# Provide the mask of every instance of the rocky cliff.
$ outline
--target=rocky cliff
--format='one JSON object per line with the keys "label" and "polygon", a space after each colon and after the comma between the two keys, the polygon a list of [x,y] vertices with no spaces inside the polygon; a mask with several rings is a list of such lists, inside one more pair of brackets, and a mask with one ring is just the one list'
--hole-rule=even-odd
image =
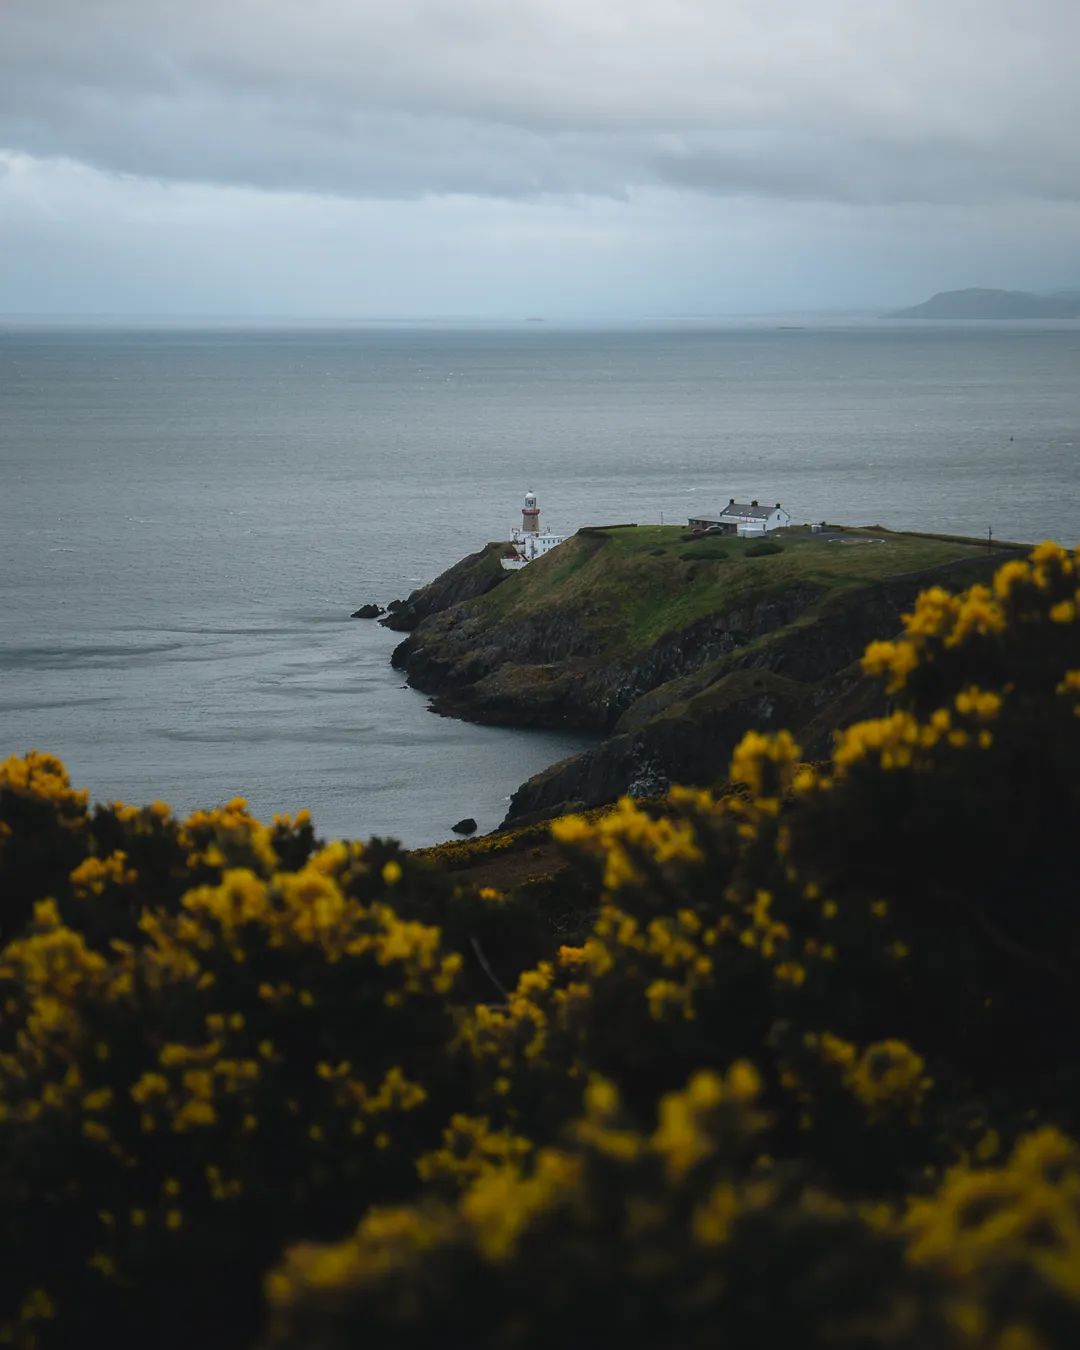
{"label": "rocky cliff", "polygon": [[481,550],[468,556],[438,576],[435,580],[412,592],[405,601],[395,600],[388,605],[386,615],[379,620],[381,625],[396,631],[410,631],[427,616],[484,595],[511,575],[501,567],[500,559],[513,549],[506,543],[489,543]]}
{"label": "rocky cliff", "polygon": [[393,654],[393,664],[445,714],[500,725],[588,729],[604,735],[598,745],[529,779],[513,797],[507,820],[520,821],[612,800],[620,795],[653,795],[675,782],[708,785],[723,777],[733,748],[746,730],[787,727],[801,736],[808,755],[827,755],[833,729],[883,709],[877,686],[863,680],[858,660],[868,641],[895,635],[919,590],[930,583],[959,587],[989,576],[1002,555],[972,541],[936,539],[874,530],[783,531],[778,554],[757,558],[748,540],[693,539],[675,527],[582,533],[516,574],[498,568],[498,544],[462,561],[381,622],[412,630]]}

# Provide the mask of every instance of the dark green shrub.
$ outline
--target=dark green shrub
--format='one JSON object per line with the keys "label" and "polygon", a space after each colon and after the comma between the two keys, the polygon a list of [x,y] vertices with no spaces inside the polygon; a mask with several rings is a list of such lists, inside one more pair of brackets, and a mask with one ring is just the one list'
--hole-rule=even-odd
{"label": "dark green shrub", "polygon": [[729,561],[729,555],[722,543],[716,539],[697,539],[681,551],[681,557],[689,561],[701,561],[720,562]]}
{"label": "dark green shrub", "polygon": [[783,547],[774,541],[766,539],[752,541],[744,550],[744,556],[754,558],[776,555],[783,552]]}

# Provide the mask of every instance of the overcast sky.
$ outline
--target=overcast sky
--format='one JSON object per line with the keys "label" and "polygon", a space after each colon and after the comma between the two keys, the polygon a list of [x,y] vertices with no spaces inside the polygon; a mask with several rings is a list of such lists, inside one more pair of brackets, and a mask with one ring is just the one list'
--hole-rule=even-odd
{"label": "overcast sky", "polygon": [[0,0],[0,313],[354,316],[606,317],[873,308],[919,301],[934,290],[979,285],[1036,289],[1080,285],[1080,0]]}

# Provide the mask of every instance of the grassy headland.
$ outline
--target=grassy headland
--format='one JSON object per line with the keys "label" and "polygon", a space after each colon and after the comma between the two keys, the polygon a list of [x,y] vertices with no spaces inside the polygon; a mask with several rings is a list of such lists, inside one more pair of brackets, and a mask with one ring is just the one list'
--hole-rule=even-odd
{"label": "grassy headland", "polygon": [[493,724],[590,729],[608,736],[601,744],[536,776],[515,795],[508,821],[608,803],[624,793],[652,796],[674,781],[710,785],[724,769],[734,745],[746,730],[784,726],[806,735],[810,754],[828,754],[833,730],[877,710],[881,694],[862,680],[857,661],[867,642],[894,636],[918,591],[931,584],[958,588],[984,579],[1015,546],[954,537],[892,532],[881,527],[778,530],[764,541],[720,536],[695,537],[679,526],[588,527],[518,573],[497,573],[500,545],[490,545],[412,596],[407,604],[416,626],[393,656],[413,685],[433,695],[438,712]]}
{"label": "grassy headland", "polygon": [[640,526],[580,533],[487,595],[482,602],[492,621],[502,625],[543,612],[573,613],[582,626],[602,637],[607,653],[631,656],[644,651],[666,634],[677,632],[706,617],[767,594],[810,584],[821,594],[974,558],[986,559],[986,544],[869,529],[830,528],[820,534],[792,530],[775,532],[770,538],[783,552],[759,558],[747,552],[762,541],[730,537],[687,538],[687,529],[673,526]]}

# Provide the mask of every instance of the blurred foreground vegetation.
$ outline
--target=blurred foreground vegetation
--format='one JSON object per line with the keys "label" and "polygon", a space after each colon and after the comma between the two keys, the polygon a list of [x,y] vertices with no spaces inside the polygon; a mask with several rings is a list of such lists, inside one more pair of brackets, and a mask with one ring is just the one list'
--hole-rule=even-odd
{"label": "blurred foreground vegetation", "polygon": [[863,666],[885,683],[893,711],[840,734],[831,763],[805,766],[790,736],[747,735],[730,766],[737,793],[685,790],[550,827],[569,868],[553,883],[503,892],[477,887],[388,841],[321,843],[305,813],[261,826],[239,802],[178,821],[166,807],[89,806],[56,759],[35,753],[0,765],[0,1342],[26,1349],[83,1346],[304,1350],[547,1347],[902,1347],[906,1350],[1048,1350],[1080,1344],[1080,934],[1076,906],[1080,795],[1080,556],[1047,543],[1000,568],[992,587],[923,593],[899,641],[870,645]]}

